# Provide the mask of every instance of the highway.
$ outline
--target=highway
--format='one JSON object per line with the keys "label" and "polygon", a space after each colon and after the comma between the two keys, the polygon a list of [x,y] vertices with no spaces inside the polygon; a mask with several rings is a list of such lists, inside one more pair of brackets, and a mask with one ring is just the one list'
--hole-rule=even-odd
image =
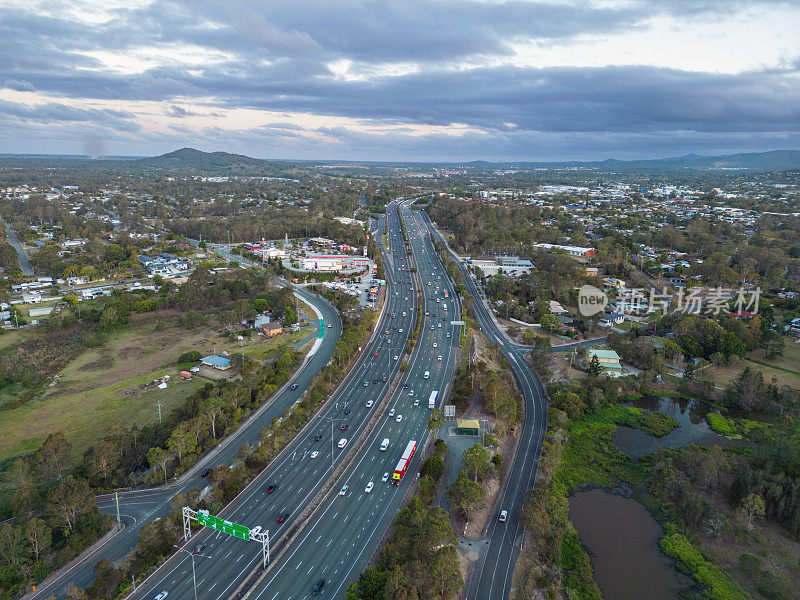
{"label": "highway", "polygon": [[[120,493],[120,512],[125,528],[108,543],[80,562],[73,562],[55,576],[39,585],[36,592],[28,594],[26,598],[36,599],[45,598],[52,594],[63,598],[65,589],[71,582],[81,587],[89,586],[96,578],[93,567],[102,557],[116,562],[135,548],[140,526],[147,521],[165,516],[171,511],[170,500],[176,493],[185,492],[193,487],[203,488],[209,483],[198,475],[206,468],[232,463],[243,443],[253,444],[257,442],[261,427],[269,425],[273,418],[280,416],[284,409],[298,401],[312,379],[329,361],[341,333],[341,321],[335,308],[326,300],[301,288],[296,288],[296,292],[320,313],[326,324],[320,345],[283,388],[258,410],[237,430],[177,481],[170,482],[169,486],[146,490]],[[113,495],[98,497],[98,505],[101,511],[116,516],[116,508]],[[292,384],[298,384],[297,390],[290,389]]]}
{"label": "highway", "polygon": [[[524,350],[509,341],[496,325],[480,296],[474,281],[461,261],[451,251],[451,257],[463,273],[468,291],[473,297],[472,308],[483,334],[496,343],[511,365],[516,382],[524,397],[525,409],[525,418],[518,447],[504,487],[495,506],[497,512],[508,510],[508,520],[503,523],[492,517],[483,533],[489,544],[472,568],[465,584],[464,599],[469,600],[504,600],[509,597],[514,571],[523,540],[524,529],[518,520],[523,505],[525,493],[534,486],[538,470],[538,460],[547,422],[547,401],[545,392],[538,378],[523,359]],[[432,225],[427,214],[421,214],[430,232],[440,240],[444,241]]]}
{"label": "highway", "polygon": [[[387,411],[357,458],[341,477],[329,498],[323,503],[296,542],[287,551],[286,558],[272,568],[248,597],[252,600],[277,600],[311,598],[312,586],[320,579],[325,579],[325,587],[319,598],[343,598],[349,584],[357,579],[376,551],[401,505],[410,485],[415,480],[429,435],[427,424],[430,413],[427,404],[431,392],[439,391],[437,407],[448,397],[460,338],[460,326],[451,324],[451,320],[460,320],[461,307],[450,282],[428,236],[416,221],[416,213],[403,208],[414,257],[423,290],[423,322],[409,368],[403,375],[401,387],[388,403]],[[391,478],[396,464],[407,443],[412,440],[418,443],[418,451],[400,485],[392,485]],[[392,217],[390,206],[390,240],[396,251],[403,243],[401,228]],[[380,446],[383,439],[390,440],[389,449],[381,451]],[[365,487],[371,482],[375,487],[368,493]],[[338,492],[346,485],[348,490],[342,495]]]}
{"label": "highway", "polygon": [[[377,327],[377,333],[324,408],[281,454],[248,486],[240,493],[222,514],[226,519],[252,528],[258,525],[269,532],[273,541],[289,528],[320,489],[332,471],[332,464],[341,460],[366,426],[380,400],[387,392],[394,376],[399,372],[406,339],[414,325],[416,297],[404,245],[395,243],[385,257],[387,282],[385,312]],[[221,600],[228,597],[261,560],[261,544],[233,538],[210,529],[203,529],[191,539],[188,549],[202,543],[206,545],[203,553],[212,558],[198,560],[197,595],[208,600]],[[171,598],[193,597],[191,558],[181,553],[172,557],[138,588],[132,597],[149,599],[166,590]],[[348,447],[340,449],[331,446],[341,438],[348,438]],[[390,227],[396,228],[397,215],[389,214]],[[267,485],[276,485],[274,491],[267,492]]]}

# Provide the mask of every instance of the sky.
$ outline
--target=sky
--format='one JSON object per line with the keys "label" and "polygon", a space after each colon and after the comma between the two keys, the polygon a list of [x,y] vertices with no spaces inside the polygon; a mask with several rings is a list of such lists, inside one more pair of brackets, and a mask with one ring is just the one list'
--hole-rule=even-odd
{"label": "sky", "polygon": [[375,0],[0,0],[0,153],[155,155],[186,146],[208,151],[220,150],[274,159],[454,161],[575,160],[655,158],[693,153],[705,155],[800,148],[800,0],[542,0]]}

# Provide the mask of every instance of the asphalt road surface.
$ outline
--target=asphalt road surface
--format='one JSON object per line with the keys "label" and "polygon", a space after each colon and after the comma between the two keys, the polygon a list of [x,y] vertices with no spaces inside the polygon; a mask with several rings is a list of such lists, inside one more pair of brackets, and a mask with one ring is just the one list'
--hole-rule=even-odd
{"label": "asphalt road surface", "polygon": [[[414,325],[416,296],[404,246],[401,242],[393,245],[386,257],[387,292],[385,312],[378,326],[378,332],[328,403],[288,448],[280,455],[246,488],[242,491],[223,514],[226,519],[250,527],[261,526],[274,540],[293,523],[320,489],[332,471],[333,465],[346,455],[349,448],[340,449],[332,444],[343,438],[353,441],[359,437],[399,369],[406,339]],[[259,543],[245,541],[205,528],[191,540],[189,548],[201,543],[206,545],[203,554],[211,557],[195,559],[198,598],[222,600],[228,597],[261,560],[261,547]],[[141,586],[133,597],[151,599],[165,590],[171,599],[193,597],[191,556],[181,553],[172,557]],[[399,230],[396,217],[389,211],[390,228]],[[266,492],[267,485],[277,487],[270,493]],[[373,406],[365,406],[372,399]],[[346,424],[347,430],[338,429]]]}
{"label": "asphalt road surface", "polygon": [[[509,360],[518,386],[524,396],[525,416],[520,441],[503,490],[496,505],[497,511],[508,510],[507,522],[500,522],[496,517],[491,518],[483,533],[489,541],[488,547],[473,566],[465,585],[464,598],[468,600],[503,600],[509,597],[514,569],[522,546],[524,529],[518,521],[526,492],[533,488],[538,471],[538,463],[541,445],[546,428],[547,414],[547,404],[546,395],[538,378],[524,360],[522,349],[509,341],[497,327],[483,302],[477,301],[472,303],[473,310],[484,335],[498,344],[502,353]],[[472,277],[455,255],[450,253],[464,275],[469,294],[479,299],[478,291]],[[442,239],[432,226],[426,213],[421,215],[435,236]]]}
{"label": "asphalt road surface", "polygon": [[[320,312],[325,322],[324,336],[318,349],[284,387],[265,404],[236,432],[230,436],[179,480],[168,487],[121,493],[119,499],[121,518],[125,527],[113,540],[84,558],[69,565],[55,577],[42,583],[34,593],[30,593],[26,598],[36,599],[45,598],[52,594],[64,598],[66,588],[73,584],[83,587],[90,585],[96,577],[93,567],[103,557],[115,562],[122,559],[135,547],[141,525],[150,520],[166,516],[171,511],[170,500],[176,493],[185,492],[194,487],[204,488],[208,482],[198,475],[205,469],[233,463],[242,443],[257,444],[261,427],[269,425],[274,417],[280,416],[284,409],[298,401],[307,388],[312,377],[328,363],[341,333],[341,323],[338,313],[328,301],[298,287],[295,292]],[[98,505],[101,511],[116,516],[116,504],[112,495],[98,497]],[[291,391],[290,386],[296,382],[298,389]]]}
{"label": "asphalt road surface", "polygon": [[[419,228],[416,213],[403,208],[404,214],[423,293],[423,322],[414,353],[402,380],[403,385],[391,399],[379,425],[371,435],[362,451],[337,483],[337,491],[347,485],[347,491],[342,495],[335,493],[325,501],[280,563],[276,564],[250,595],[251,600],[277,600],[310,598],[313,586],[320,579],[326,579],[325,588],[318,598],[343,598],[349,584],[357,579],[372,557],[391,524],[411,483],[416,479],[425,444],[431,436],[427,429],[429,415],[428,400],[432,391],[439,391],[437,405],[440,409],[449,392],[460,336],[460,326],[452,325],[451,321],[460,319],[461,307],[450,282],[425,230]],[[399,457],[410,440],[417,441],[417,453],[400,485],[391,485],[391,477]],[[403,246],[402,230],[390,216],[389,242]],[[383,438],[391,443],[386,451],[379,450]],[[369,493],[365,490],[370,482],[375,486]],[[444,290],[448,291],[448,298],[444,298]]]}

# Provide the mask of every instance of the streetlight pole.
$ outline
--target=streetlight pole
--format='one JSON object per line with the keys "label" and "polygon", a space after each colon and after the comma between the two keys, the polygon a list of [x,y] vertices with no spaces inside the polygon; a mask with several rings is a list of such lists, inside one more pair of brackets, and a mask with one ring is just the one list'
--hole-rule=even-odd
{"label": "streetlight pole", "polygon": [[190,551],[173,544],[174,547],[179,551],[189,554],[191,558],[193,579],[194,596],[194,600],[197,600],[196,577],[194,559],[196,555],[203,558],[212,558],[202,554],[191,552]]}

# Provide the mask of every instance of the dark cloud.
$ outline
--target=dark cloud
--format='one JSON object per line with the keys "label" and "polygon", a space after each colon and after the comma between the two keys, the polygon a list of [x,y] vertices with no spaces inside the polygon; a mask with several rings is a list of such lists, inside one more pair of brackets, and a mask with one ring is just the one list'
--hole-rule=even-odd
{"label": "dark cloud", "polygon": [[[272,123],[241,132],[226,132],[209,124],[200,137],[264,154],[268,149],[315,156],[353,152],[365,157],[400,158],[399,154],[435,158],[437,152],[453,157],[545,157],[546,153],[607,152],[659,150],[696,151],[725,146],[729,150],[795,144],[800,126],[800,59],[788,58],[788,67],[730,75],[641,66],[593,68],[550,68],[490,66],[495,59],[509,56],[513,43],[526,40],[541,44],[572,43],[586,35],[612,34],[642,27],[654,16],[667,14],[691,22],[760,6],[798,5],[798,1],[697,0],[633,1],[617,8],[594,6],[590,3],[491,2],[460,0],[416,0],[377,3],[365,0],[296,0],[292,2],[161,0],[145,7],[119,10],[111,20],[98,26],[23,8],[4,8],[0,26],[0,79],[6,89],[43,92],[56,100],[33,107],[0,100],[0,123],[14,122],[1,136],[4,151],[13,151],[13,132],[30,131],[34,142],[50,123],[53,134],[81,140],[88,126],[110,144],[126,143],[132,148],[185,141],[197,132],[177,121],[163,132],[141,132],[133,115],[124,111],[76,108],[56,99],[144,100],[162,102],[166,116],[176,119],[197,114],[181,105],[196,99],[208,107],[209,117],[223,116],[226,108],[260,109],[289,114],[299,112],[368,120],[371,124],[391,126],[395,133],[366,135],[353,128],[335,127],[317,131],[328,139],[326,147],[301,126],[286,122]],[[168,63],[133,74],[114,73],[95,57],[99,51],[145,56],[153,46],[164,53],[166,45],[185,60],[198,46],[198,59],[174,66]],[[362,72],[393,63],[414,63],[422,69],[409,75],[350,80],[335,77],[329,65],[345,59]],[[463,123],[476,132],[460,136],[417,136],[417,125],[446,126]],[[478,67],[462,70],[451,68],[465,60]],[[209,63],[209,52],[220,57]]]}

